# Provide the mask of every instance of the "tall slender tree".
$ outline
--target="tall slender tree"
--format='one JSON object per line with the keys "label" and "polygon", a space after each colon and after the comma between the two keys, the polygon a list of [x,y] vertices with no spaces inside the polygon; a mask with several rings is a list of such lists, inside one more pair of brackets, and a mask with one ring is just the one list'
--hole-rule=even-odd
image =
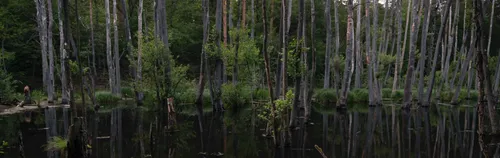
{"label": "tall slender tree", "polygon": [[324,67],[325,65],[324,72],[324,77],[323,88],[330,88],[330,70],[331,66],[330,65],[331,45],[332,35],[331,36],[332,31],[331,26],[331,20],[330,7],[331,3],[330,0],[326,0],[325,3],[325,13],[326,33],[326,45],[325,56],[324,61],[325,59]]}
{"label": "tall slender tree", "polygon": [[424,0],[423,9],[425,9],[424,24],[422,30],[421,44],[420,49],[421,55],[420,59],[418,63],[420,67],[419,72],[418,92],[418,96],[419,104],[421,104],[424,100],[424,76],[425,64],[424,66],[427,56],[427,36],[431,10],[430,7],[430,0]]}
{"label": "tall slender tree", "polygon": [[143,97],[142,86],[143,86],[142,81],[142,55],[143,35],[143,18],[142,20],[143,14],[143,0],[139,0],[138,17],[137,15],[138,20],[138,24],[137,39],[138,37],[137,46],[137,68],[135,76],[136,82],[135,87],[136,85],[136,95],[137,103],[138,105],[142,105],[143,101]]}
{"label": "tall slender tree", "polygon": [[44,90],[48,93],[50,88],[49,74],[48,55],[47,53],[48,49],[47,44],[48,40],[47,33],[48,32],[47,27],[48,22],[47,21],[47,13],[46,4],[45,0],[35,0],[37,12],[37,17],[38,29],[40,44],[41,53],[42,61],[42,73]]}
{"label": "tall slender tree", "polygon": [[353,50],[354,43],[353,22],[353,12],[352,14],[353,6],[353,0],[348,0],[347,5],[347,9],[348,13],[347,18],[347,28],[346,39],[347,37],[346,53],[345,57],[346,57],[344,72],[343,77],[342,87],[340,101],[337,107],[344,107],[347,103],[347,95],[349,91],[350,80],[351,74],[350,69],[351,71],[351,66],[352,58],[351,60],[352,55],[351,54]]}
{"label": "tall slender tree", "polygon": [[494,94],[493,96],[489,73],[488,64],[488,59],[487,52],[484,51],[484,29],[485,29],[483,24],[484,20],[483,11],[483,2],[479,0],[476,0],[474,11],[475,13],[474,19],[476,26],[476,31],[478,38],[475,42],[476,56],[476,64],[477,76],[479,87],[479,95],[478,106],[483,106],[484,103],[486,103],[488,108],[488,113],[490,121],[491,129],[491,134],[496,134],[500,133],[500,126],[498,120],[498,115],[494,107],[498,103],[494,99]]}
{"label": "tall slender tree", "polygon": [[361,88],[361,76],[363,69],[362,57],[361,48],[361,11],[362,9],[361,4],[362,6],[361,1],[359,1],[356,8],[357,8],[357,16],[356,21],[357,19],[356,26],[356,32],[355,43],[356,41],[355,54],[356,58],[355,60],[356,66],[356,68],[355,73],[356,71],[355,78],[355,88]]}
{"label": "tall slender tree", "polygon": [[396,50],[396,62],[394,66],[394,73],[392,90],[392,94],[394,94],[396,90],[397,88],[398,90],[398,81],[400,69],[400,63],[404,62],[402,61],[404,57],[402,57],[402,51],[405,51],[401,49],[401,41],[400,43],[402,36],[401,38],[402,30],[402,13],[401,15],[402,0],[397,0],[397,12],[396,10],[397,25]]}
{"label": "tall slender tree", "polygon": [[54,84],[55,86],[54,71],[54,57],[53,36],[53,32],[52,34],[54,19],[53,21],[52,1],[53,0],[47,0],[47,12],[48,16],[47,35],[47,41],[48,61],[48,79],[47,90],[48,98],[47,98],[49,103],[53,103],[55,98],[55,91]]}
{"label": "tall slender tree", "polygon": [[113,93],[115,90],[115,77],[116,73],[114,66],[112,49],[111,40],[110,18],[110,15],[109,0],[105,0],[105,8],[106,28],[106,54],[108,70],[108,75],[110,88]]}
{"label": "tall slender tree", "polygon": [[415,60],[416,42],[417,41],[420,24],[420,16],[422,12],[421,9],[419,12],[419,0],[412,0],[413,4],[412,17],[413,17],[412,21],[412,25],[410,35],[410,41],[409,46],[410,50],[408,59],[408,67],[405,84],[404,95],[404,108],[411,108],[412,102],[412,85],[413,81],[412,80],[414,73]]}
{"label": "tall slender tree", "polygon": [[58,0],[58,11],[59,31],[59,49],[60,53],[61,75],[61,97],[62,95],[61,102],[63,104],[68,104],[69,102],[69,98],[68,93],[69,95],[67,84],[67,78],[66,74],[65,59],[67,58],[67,54],[65,48],[66,47],[65,43],[63,22],[62,7],[62,0]]}

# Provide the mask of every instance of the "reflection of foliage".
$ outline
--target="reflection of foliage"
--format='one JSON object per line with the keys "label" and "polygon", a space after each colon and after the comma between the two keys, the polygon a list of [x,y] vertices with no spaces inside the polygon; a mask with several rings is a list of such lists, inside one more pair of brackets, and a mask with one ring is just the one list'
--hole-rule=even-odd
{"label": "reflection of foliage", "polygon": [[61,137],[57,136],[55,137],[54,137],[50,140],[48,142],[44,147],[46,151],[62,151],[66,149],[67,145],[67,140]]}
{"label": "reflection of foliage", "polygon": [[180,131],[178,132],[173,133],[172,137],[173,139],[172,141],[176,147],[178,155],[175,156],[177,157],[183,157],[182,153],[190,153],[190,144],[188,144],[188,141],[196,136],[195,130],[192,129],[193,125],[193,123],[191,122],[182,122],[184,123],[177,124],[177,129]]}

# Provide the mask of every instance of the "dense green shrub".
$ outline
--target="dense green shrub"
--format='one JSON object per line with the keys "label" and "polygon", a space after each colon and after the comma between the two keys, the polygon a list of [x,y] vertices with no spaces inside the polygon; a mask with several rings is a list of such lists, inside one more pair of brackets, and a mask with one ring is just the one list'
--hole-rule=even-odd
{"label": "dense green shrub", "polygon": [[64,151],[66,149],[67,145],[67,140],[61,137],[57,136],[55,137],[54,137],[50,140],[48,142],[45,146],[45,150],[48,151]]}
{"label": "dense green shrub", "polygon": [[369,101],[369,93],[367,89],[353,89],[348,95],[348,102],[353,103],[365,103]]}
{"label": "dense green shrub", "polygon": [[395,101],[401,101],[403,99],[404,95],[404,90],[400,89],[396,90],[393,94],[391,91],[391,98]]}
{"label": "dense green shrub", "polygon": [[321,103],[335,103],[337,101],[337,97],[334,89],[321,89],[314,91],[313,98],[314,98],[316,102]]}
{"label": "dense green shrub", "polygon": [[267,88],[258,88],[253,91],[253,99],[254,99],[258,101],[269,100],[269,92]]}
{"label": "dense green shrub", "polygon": [[249,88],[240,84],[236,85],[236,86],[232,84],[224,84],[222,87],[222,100],[226,109],[233,109],[236,107],[240,107],[246,105],[250,102],[251,96],[251,92]]}
{"label": "dense green shrub", "polygon": [[121,98],[115,95],[108,91],[97,91],[95,94],[97,103],[102,106],[112,106],[117,105]]}
{"label": "dense green shrub", "polygon": [[122,87],[121,90],[121,94],[123,98],[132,98],[136,95],[135,94],[134,90],[130,87]]}

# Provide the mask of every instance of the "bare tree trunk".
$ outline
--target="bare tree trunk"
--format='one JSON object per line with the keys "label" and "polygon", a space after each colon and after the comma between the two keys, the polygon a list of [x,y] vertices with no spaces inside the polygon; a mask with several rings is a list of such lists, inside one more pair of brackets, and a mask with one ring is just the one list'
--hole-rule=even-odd
{"label": "bare tree trunk", "polygon": [[376,105],[374,98],[374,92],[375,90],[373,86],[373,60],[372,52],[370,46],[371,48],[371,44],[370,43],[372,39],[370,37],[370,32],[371,28],[369,10],[370,9],[369,0],[366,0],[365,7],[365,25],[366,32],[365,30],[366,38],[365,44],[366,46],[365,50],[366,54],[366,59],[368,71],[368,81],[369,101],[369,105],[372,106]]}
{"label": "bare tree trunk", "polygon": [[[334,53],[332,57],[334,57],[331,59],[339,58],[340,39],[339,23],[338,18],[338,8],[337,0],[333,0],[334,14],[335,32],[335,49]],[[334,84],[333,86],[336,92],[337,96],[340,96],[339,89],[338,85],[340,81],[340,75],[336,68],[334,66],[333,70],[334,74],[334,79],[335,77],[333,84]],[[331,62],[335,63],[335,59]],[[334,63],[333,65],[335,65]]]}
{"label": "bare tree trunk", "polygon": [[315,19],[316,14],[315,7],[315,1],[313,0],[311,0],[311,28],[311,61],[311,71],[309,74],[309,84],[308,91],[307,100],[304,100],[304,102],[307,102],[307,105],[310,111],[311,105],[312,107],[311,101],[316,81],[315,79],[316,69],[316,57],[315,38],[315,28],[316,30]]}
{"label": "bare tree trunk", "polygon": [[[142,87],[143,87],[142,80],[142,58],[143,32],[143,25],[142,27],[143,19],[142,21],[143,13],[143,0],[139,0],[138,17],[138,29],[137,34],[138,39],[137,44],[137,68],[135,76],[136,82],[135,87],[136,85],[136,95],[137,103],[139,106],[143,104],[143,96],[144,98]],[[203,67],[202,65],[199,66]]]}
{"label": "bare tree trunk", "polygon": [[48,97],[48,101],[49,103],[53,103],[55,98],[55,91],[54,84],[55,86],[54,71],[54,57],[53,38],[53,34],[52,34],[54,19],[53,21],[52,1],[53,0],[47,0],[47,7],[48,21],[47,34],[47,38],[48,44],[47,42],[48,56],[48,85],[47,89]]}
{"label": "bare tree trunk", "polygon": [[106,24],[106,47],[107,63],[108,67],[109,83],[111,91],[114,92],[115,90],[115,75],[114,62],[113,62],[111,38],[110,19],[109,0],[105,0]]}
{"label": "bare tree trunk", "polygon": [[[438,37],[436,40],[436,46],[434,50],[433,58],[433,62],[430,79],[431,79],[430,83],[426,92],[426,99],[424,103],[422,104],[425,106],[429,105],[431,101],[432,92],[435,80],[435,76],[437,64],[437,58],[439,51],[440,48],[439,48],[443,34],[444,29],[446,24],[447,18],[449,16],[445,16],[445,18],[442,18],[441,21],[441,25],[439,30]],[[446,5],[444,15],[447,15],[449,12],[449,10],[453,0],[449,0]]]}
{"label": "bare tree trunk", "polygon": [[118,25],[117,6],[117,0],[113,0],[113,18],[114,38],[114,56],[115,80],[115,84],[113,92],[113,94],[119,95],[120,97],[121,85],[121,80],[120,75],[121,77],[120,70],[120,60],[118,32]]}
{"label": "bare tree trunk", "polygon": [[295,63],[294,61],[295,67],[295,75],[294,73],[295,81],[294,98],[291,115],[289,127],[296,127],[296,123],[299,115],[300,110],[301,111],[299,106],[301,89],[300,83],[302,79],[301,78],[300,69],[301,59],[300,55],[301,55],[303,51],[304,33],[303,25],[304,11],[304,4],[305,6],[304,0],[299,0],[299,10],[298,23],[299,21],[297,32],[297,40],[298,42],[296,47],[294,51],[296,56]]}
{"label": "bare tree trunk", "polygon": [[325,61],[325,68],[324,77],[323,88],[325,88],[325,89],[330,87],[330,70],[331,66],[330,62],[331,48],[331,42],[332,38],[331,31],[332,33],[331,24],[331,16],[330,12],[331,8],[330,9],[331,4],[330,0],[326,0],[325,9],[325,13],[326,33],[326,42]]}
{"label": "bare tree trunk", "polygon": [[254,0],[251,0],[251,26],[252,24],[251,29],[251,39],[254,39],[255,33],[255,7]]}
{"label": "bare tree trunk", "polygon": [[[91,70],[89,74],[91,74],[89,77],[91,81],[91,87],[90,87],[92,91],[91,97],[94,98],[95,98],[95,83],[97,72],[95,64],[96,63],[95,52],[94,34],[93,17],[93,11],[92,0],[89,0],[89,8],[90,12],[89,13],[90,28],[91,38],[90,36],[91,43],[92,59],[92,63],[89,63],[89,67],[91,67]],[[94,101],[94,106],[96,106],[95,103]],[[94,100],[93,98],[92,100]],[[90,59],[89,60],[90,62]]]}
{"label": "bare tree trunk", "polygon": [[46,9],[46,5],[45,0],[35,0],[36,5],[37,9],[37,19],[39,36],[41,53],[42,57],[42,69],[43,83],[44,89],[48,94],[50,88],[49,73],[49,67],[48,63],[47,54],[48,49],[47,45],[48,39],[47,41],[48,36],[47,31],[48,33],[47,26],[48,22],[47,21],[46,14],[47,16]]}
{"label": "bare tree trunk", "polygon": [[208,70],[207,65],[207,59],[205,47],[208,41],[209,22],[209,0],[203,0],[202,2],[203,14],[203,44],[200,62],[200,72],[198,86],[197,91],[196,102],[198,118],[199,125],[202,144],[201,151],[203,152],[204,151],[203,140],[203,108],[203,94],[205,86],[205,74]]}
{"label": "bare tree trunk", "polygon": [[411,10],[410,10],[412,5],[411,0],[409,0],[408,3],[407,12],[406,23],[405,30],[404,39],[402,47],[402,52],[399,68],[400,71],[402,71],[404,59],[405,57],[406,48],[407,36],[409,26]]}
{"label": "bare tree trunk", "polygon": [[424,0],[424,6],[426,13],[425,13],[423,29],[422,30],[421,44],[420,49],[421,55],[418,65],[419,63],[420,68],[419,73],[418,94],[418,99],[420,105],[424,102],[424,78],[425,78],[424,74],[425,66],[425,62],[427,58],[426,53],[427,55],[427,36],[430,18],[431,9],[430,4],[430,0]]}
{"label": "bare tree trunk", "polygon": [[340,98],[340,101],[337,107],[345,107],[347,103],[347,95],[349,91],[351,72],[350,74],[352,58],[351,60],[354,43],[353,37],[354,39],[353,26],[353,12],[352,14],[353,6],[353,0],[348,0],[347,5],[347,13],[348,11],[347,20],[347,28],[346,39],[347,37],[346,53],[345,58],[346,56],[345,67],[343,76],[342,89],[342,94]]}
{"label": "bare tree trunk", "polygon": [[[223,77],[223,62],[220,56],[215,61],[216,66],[215,67],[214,79],[215,81],[215,108],[213,108],[217,111],[222,110],[222,106],[220,96],[221,98],[221,89]],[[217,55],[221,55],[222,53],[221,47],[222,23],[222,8],[223,8],[222,4],[222,0],[217,0],[216,9],[216,31],[217,43],[216,41],[217,49]]]}
{"label": "bare tree trunk", "polygon": [[[128,54],[132,54],[132,46],[133,48],[132,42],[132,38],[130,26],[128,13],[127,11],[127,7],[126,2],[125,0],[121,0],[121,4],[123,8],[122,13],[124,17],[125,24],[125,32],[126,44],[127,44],[126,46]],[[132,72],[132,74],[135,74],[137,72]],[[131,70],[134,71],[136,70]],[[119,73],[121,72],[116,72]]]}
{"label": "bare tree trunk", "polygon": [[292,5],[291,0],[288,1],[288,5],[286,5],[286,0],[282,0],[283,20],[283,35],[282,39],[283,49],[282,48],[283,53],[281,73],[282,73],[281,78],[282,76],[282,87],[281,85],[282,90],[281,93],[283,94],[284,98],[286,97],[287,87],[287,74],[288,46],[288,36],[290,25],[291,19],[290,21],[291,13],[291,9]]}
{"label": "bare tree trunk", "polygon": [[476,0],[475,11],[475,17],[474,17],[476,25],[476,30],[478,38],[475,43],[476,47],[477,54],[476,59],[476,68],[478,76],[479,91],[479,95],[478,106],[482,106],[484,99],[486,99],[491,128],[491,133],[496,134],[500,132],[500,128],[498,120],[498,115],[495,109],[496,102],[494,100],[494,96],[492,90],[488,66],[488,59],[487,54],[484,50],[484,36],[483,34],[484,30],[483,23],[484,19],[483,12],[483,2],[479,0]]}
{"label": "bare tree trunk", "polygon": [[375,104],[380,105],[381,103],[381,98],[379,84],[377,76],[378,68],[378,54],[377,50],[378,28],[378,0],[374,0],[372,4],[373,4],[373,20],[374,18],[373,24],[373,28],[374,28],[373,32],[372,45],[370,50],[371,50],[373,56],[372,57],[372,62],[373,66],[372,65],[373,71],[372,70],[373,75],[373,80],[374,92],[373,90],[374,96]]}
{"label": "bare tree trunk", "polygon": [[403,61],[403,59],[401,47],[401,43],[402,25],[402,19],[401,14],[402,0],[397,0],[397,16],[396,14],[397,22],[397,28],[398,34],[397,32],[396,47],[396,62],[394,68],[394,74],[393,81],[392,94],[394,94],[396,90],[397,88],[398,90],[398,82],[400,69],[399,66]]}
{"label": "bare tree trunk", "polygon": [[413,17],[411,30],[410,35],[410,39],[409,48],[410,48],[407,74],[405,83],[404,96],[404,107],[402,108],[407,108],[407,109],[411,108],[412,104],[412,80],[414,73],[415,57],[416,45],[416,41],[417,41],[420,24],[420,16],[422,12],[421,9],[419,13],[419,0],[412,0],[413,4],[412,3],[413,7],[412,16]]}
{"label": "bare tree trunk", "polygon": [[362,10],[360,1],[359,0],[356,8],[357,12],[356,34],[355,41],[356,42],[355,53],[356,58],[355,60],[356,65],[355,84],[355,88],[361,88],[362,83],[361,82],[361,76],[363,69],[362,57],[361,48],[361,10]]}
{"label": "bare tree trunk", "polygon": [[67,83],[66,69],[65,64],[67,56],[65,48],[66,47],[65,44],[63,21],[62,8],[62,0],[58,0],[58,10],[59,30],[59,34],[60,42],[59,46],[61,58],[60,57],[61,71],[61,94],[62,98],[61,103],[64,104],[68,104],[69,102],[68,90]]}
{"label": "bare tree trunk", "polygon": [[488,40],[487,51],[486,53],[489,58],[490,54],[491,42],[492,33],[493,29],[492,31],[494,21],[495,13],[496,0],[492,0],[492,4],[490,18],[489,24],[490,22],[489,31],[489,35]]}
{"label": "bare tree trunk", "polygon": [[272,83],[270,71],[270,66],[269,57],[266,47],[267,49],[267,33],[268,35],[267,25],[266,4],[267,6],[266,0],[262,0],[262,4],[263,22],[264,33],[263,44],[262,54],[264,55],[264,59],[266,72],[266,76],[269,92],[270,100],[272,107],[271,112],[273,128],[274,132],[273,131],[274,137],[274,143],[276,146],[277,132],[277,124],[275,110],[276,112],[276,107],[274,103],[274,96],[272,85]]}

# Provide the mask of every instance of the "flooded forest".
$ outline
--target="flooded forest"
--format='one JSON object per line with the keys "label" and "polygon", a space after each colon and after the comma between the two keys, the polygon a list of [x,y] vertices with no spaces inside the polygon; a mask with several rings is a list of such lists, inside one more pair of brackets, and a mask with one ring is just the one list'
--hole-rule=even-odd
{"label": "flooded forest", "polygon": [[393,158],[430,157],[448,158],[453,157],[500,157],[500,45],[494,44],[500,42],[500,2],[494,0],[30,0],[0,0],[0,158],[175,158],[179,157],[194,158],[232,157],[321,158],[389,157]]}

